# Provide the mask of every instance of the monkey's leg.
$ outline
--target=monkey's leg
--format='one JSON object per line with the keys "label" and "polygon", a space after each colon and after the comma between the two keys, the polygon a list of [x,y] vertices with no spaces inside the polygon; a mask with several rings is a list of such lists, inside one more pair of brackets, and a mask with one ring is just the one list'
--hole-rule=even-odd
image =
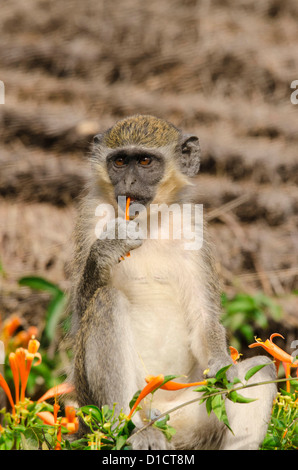
{"label": "monkey's leg", "polygon": [[[73,377],[78,399],[80,406],[94,404],[100,407],[107,404],[111,409],[114,403],[118,403],[115,409],[119,412],[122,408],[125,414],[129,414],[129,403],[137,390],[143,387],[142,378],[144,374],[136,368],[139,362],[130,325],[129,310],[129,304],[123,295],[116,289],[108,287],[98,289],[91,301],[81,321],[81,327],[78,332],[75,352]],[[170,447],[161,431],[151,427],[133,437],[131,441],[134,449],[166,449]],[[136,429],[140,428],[144,425],[138,412],[133,419]]]}
{"label": "monkey's leg", "polygon": [[129,327],[129,320],[126,306],[122,306],[125,300],[115,288],[103,287],[97,290],[81,320],[81,325],[74,344],[74,379],[80,405],[93,403],[99,406],[107,404],[111,407],[115,401],[124,408],[124,412],[128,412],[128,403],[137,389],[133,340]]}
{"label": "monkey's leg", "polygon": [[[225,450],[257,450],[265,437],[270,419],[271,415],[273,401],[276,394],[276,384],[265,384],[239,391],[240,394],[248,398],[256,399],[256,401],[249,403],[234,403],[226,399],[226,408],[229,421],[233,434],[227,429],[221,448]],[[240,380],[244,381],[244,376],[249,369],[260,364],[269,364],[253,376],[247,383],[254,383],[273,380],[277,377],[275,367],[271,362],[269,358],[264,356],[258,356],[253,358],[245,360],[237,365],[236,373]]]}
{"label": "monkey's leg", "polygon": [[[218,370],[232,363],[232,359],[228,351],[226,339],[226,332],[219,320],[219,315],[216,309],[212,309],[205,300],[199,299],[196,304],[192,307],[191,311],[193,312],[192,319],[192,327],[190,330],[190,344],[192,352],[197,361],[202,371],[208,369],[207,377],[214,377]],[[230,376],[234,375],[233,365],[229,371]]]}

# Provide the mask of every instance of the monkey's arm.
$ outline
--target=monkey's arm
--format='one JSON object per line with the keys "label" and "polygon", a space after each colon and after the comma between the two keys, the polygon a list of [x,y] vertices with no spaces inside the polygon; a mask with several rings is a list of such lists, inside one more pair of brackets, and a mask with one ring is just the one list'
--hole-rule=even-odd
{"label": "monkey's arm", "polygon": [[117,263],[123,251],[121,245],[120,241],[116,241],[120,243],[115,243],[115,240],[96,240],[92,245],[79,281],[76,294],[76,305],[75,305],[77,314],[81,317],[87,308],[88,304],[97,290],[97,289],[106,285],[108,281],[110,269]]}
{"label": "monkey's arm", "polygon": [[[74,303],[74,312],[80,319],[86,310],[90,301],[98,289],[107,285],[109,281],[110,277],[111,268],[117,264],[120,258],[130,251],[138,247],[142,244],[142,237],[135,239],[130,238],[130,233],[128,225],[126,221],[120,219],[116,219],[116,225],[119,231],[121,230],[121,224],[125,226],[127,237],[124,239],[117,238],[117,229],[114,239],[108,235],[106,239],[99,239],[95,240],[91,247],[84,266],[76,289]],[[132,229],[133,221],[129,221],[131,231]]]}
{"label": "monkey's arm", "polygon": [[[207,376],[210,377],[214,377],[218,370],[219,370],[223,367],[233,363],[233,362],[228,352],[226,337],[226,333],[224,327],[220,323],[219,319],[214,319],[207,322],[205,330],[206,334],[207,350],[208,356],[207,371],[208,369]],[[229,375],[233,374],[232,367],[228,374]]]}
{"label": "monkey's arm", "polygon": [[[224,328],[216,317],[212,318],[213,312],[206,311],[202,313],[198,313],[198,317],[194,323],[191,335],[191,349],[196,359],[202,370],[207,370],[206,374],[209,377],[214,377],[218,370],[219,370],[223,367],[233,363],[233,362],[228,352],[225,329]],[[229,372],[232,374],[232,367]]]}

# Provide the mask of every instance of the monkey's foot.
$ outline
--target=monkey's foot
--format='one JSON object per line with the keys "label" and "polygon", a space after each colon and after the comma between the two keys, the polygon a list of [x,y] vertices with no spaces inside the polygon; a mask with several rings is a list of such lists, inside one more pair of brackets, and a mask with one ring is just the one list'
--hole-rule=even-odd
{"label": "monkey's foot", "polygon": [[133,450],[166,450],[173,449],[173,447],[163,434],[162,432],[155,428],[150,427],[135,435],[132,435],[131,440]]}

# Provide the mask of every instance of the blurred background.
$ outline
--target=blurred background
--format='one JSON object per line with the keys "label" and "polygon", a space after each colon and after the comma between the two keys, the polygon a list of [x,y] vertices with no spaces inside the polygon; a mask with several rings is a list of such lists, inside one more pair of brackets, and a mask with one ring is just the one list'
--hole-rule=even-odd
{"label": "blurred background", "polygon": [[[19,279],[25,276],[39,276],[67,291],[69,284],[67,265],[71,255],[71,235],[75,219],[77,199],[89,174],[87,158],[93,135],[107,128],[119,118],[136,113],[150,113],[169,120],[186,131],[196,133],[200,139],[202,151],[202,166],[197,181],[198,198],[204,206],[216,247],[225,305],[234,307],[239,322],[232,325],[235,335],[246,320],[243,314],[249,302],[255,302],[255,331],[260,329],[262,336],[277,331],[286,335],[287,347],[298,337],[298,239],[297,235],[298,213],[298,106],[291,103],[291,82],[298,79],[298,0],[152,0],[148,2],[133,0],[66,0],[62,2],[47,0],[11,0],[1,4],[0,78],[5,84],[5,104],[0,104],[0,221],[0,248],[1,274],[0,313],[3,319],[18,313],[28,324],[41,327],[52,293],[19,284]],[[283,308],[280,319],[274,316],[271,301]],[[268,321],[262,324],[260,314],[260,294],[263,300],[261,312]],[[228,302],[232,299],[242,302],[242,307]]]}

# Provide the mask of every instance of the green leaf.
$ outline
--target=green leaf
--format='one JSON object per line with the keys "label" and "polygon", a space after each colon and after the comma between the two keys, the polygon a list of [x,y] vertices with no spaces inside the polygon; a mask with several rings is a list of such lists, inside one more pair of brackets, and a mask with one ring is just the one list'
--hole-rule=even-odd
{"label": "green leaf", "polygon": [[244,397],[234,390],[235,391],[231,391],[227,396],[231,401],[239,403],[249,403],[254,401],[257,399],[252,399]]}
{"label": "green leaf", "polygon": [[279,439],[277,437],[271,436],[267,436],[264,440],[262,444],[261,449],[266,450],[273,450],[279,447],[280,445]]}
{"label": "green leaf", "polygon": [[156,422],[152,425],[155,427],[159,428],[163,433],[167,439],[167,440],[171,440],[171,439],[176,433],[176,429],[169,425],[161,426],[163,427],[158,426],[158,422]]}
{"label": "green leaf", "polygon": [[161,430],[168,440],[170,440],[176,432],[175,428],[174,428],[166,423],[170,418],[169,414],[168,416],[167,414],[166,416],[154,422],[154,424],[152,425]]}
{"label": "green leaf", "polygon": [[33,289],[46,291],[52,294],[52,295],[56,295],[59,293],[63,293],[57,285],[52,283],[41,277],[35,276],[27,276],[20,279],[19,280],[19,285],[23,286],[27,286]]}
{"label": "green leaf", "polygon": [[242,383],[240,379],[238,377],[234,377],[233,380],[232,385],[239,384],[237,383]]}
{"label": "green leaf", "polygon": [[50,434],[46,432],[45,434],[44,432],[44,444],[46,444],[47,449],[54,449],[56,441],[56,440],[55,436]]}
{"label": "green leaf", "polygon": [[226,309],[229,314],[232,314],[240,312],[246,313],[250,312],[256,308],[255,298],[245,294],[237,294],[235,297],[227,302]]}
{"label": "green leaf", "polygon": [[229,423],[228,418],[226,411],[225,404],[224,400],[222,400],[223,402],[221,406],[220,417],[220,421],[222,421],[229,430],[234,434],[232,428],[231,428]]}
{"label": "green leaf", "polygon": [[193,391],[198,392],[204,392],[209,391],[212,389],[206,385],[201,385],[203,386],[200,386],[193,390]]}
{"label": "green leaf", "polygon": [[274,426],[275,431],[279,431],[283,433],[285,429],[285,425],[284,420],[273,417],[271,419]]}
{"label": "green leaf", "polygon": [[125,434],[129,437],[135,427],[135,425],[132,420],[128,420],[125,424],[121,430],[122,431],[118,434]]}
{"label": "green leaf", "polygon": [[46,316],[45,333],[46,337],[50,342],[54,339],[57,327],[62,317],[65,312],[65,310],[67,299],[63,292],[58,292],[49,304]]}
{"label": "green leaf", "polygon": [[231,314],[227,313],[227,315],[223,317],[224,323],[233,331],[235,331],[242,327],[245,323],[247,321],[246,318],[245,314],[242,312],[238,312]]}
{"label": "green leaf", "polygon": [[163,382],[160,386],[161,387],[166,383],[169,381],[176,379],[176,378],[181,376],[178,375],[168,375],[164,377],[164,381]]}
{"label": "green leaf", "polygon": [[116,438],[116,450],[120,450],[126,443],[127,438],[126,437],[121,435]]}
{"label": "green leaf", "polygon": [[248,370],[245,376],[245,380],[247,381],[260,370],[264,367],[268,365],[270,363],[265,363],[267,364],[263,364],[255,366]]}
{"label": "green leaf", "polygon": [[98,422],[102,423],[103,419],[101,410],[97,407],[94,405],[87,405],[82,407],[81,406],[80,411],[87,415],[91,415],[92,418],[97,422]]}
{"label": "green leaf", "polygon": [[212,410],[212,397],[208,397],[206,400],[206,410],[208,415],[210,415],[210,414]]}
{"label": "green leaf", "polygon": [[243,325],[239,326],[239,329],[244,337],[245,337],[246,341],[249,342],[253,341],[254,337],[254,330],[252,326],[247,323],[245,324],[241,324]]}
{"label": "green leaf", "polygon": [[259,310],[256,310],[254,314],[254,318],[256,323],[260,328],[265,329],[268,327],[268,321],[266,316],[263,311]]}
{"label": "green leaf", "polygon": [[264,293],[260,293],[255,296],[256,300],[257,303],[260,308],[264,307],[268,308],[273,318],[277,320],[281,318],[282,313],[282,309],[280,305],[275,302],[269,297],[263,294]]}
{"label": "green leaf", "polygon": [[223,411],[224,402],[223,398],[221,394],[219,394],[209,398],[211,398],[211,406],[212,410],[218,418],[220,420],[221,420]]}
{"label": "green leaf", "polygon": [[101,410],[102,412],[103,420],[106,421],[110,421],[113,415],[113,410],[110,409],[108,405],[103,405]]}
{"label": "green leaf", "polygon": [[228,364],[230,365],[225,366],[218,371],[215,376],[215,378],[218,380],[222,380],[220,379],[226,378],[226,372],[232,365],[233,364]]}
{"label": "green leaf", "polygon": [[165,416],[161,418],[156,420],[154,424],[157,426],[155,427],[161,428],[167,425],[167,421],[171,418],[170,417],[168,414],[166,415]]}
{"label": "green leaf", "polygon": [[176,433],[176,429],[173,427],[169,425],[167,425],[167,428],[163,430],[162,431],[168,440],[172,440],[171,439]]}
{"label": "green leaf", "polygon": [[87,440],[84,436],[84,438],[81,438],[77,440],[73,441],[69,444],[71,444],[71,449],[82,449],[82,445],[83,446],[88,443],[88,438]]}
{"label": "green leaf", "polygon": [[21,435],[21,441],[23,450],[38,450],[39,448],[39,442],[37,437],[34,431],[30,428],[27,428]]}
{"label": "green leaf", "polygon": [[298,448],[298,437],[297,433],[293,435],[292,441],[293,449],[297,450]]}
{"label": "green leaf", "polygon": [[62,316],[65,311],[66,301],[66,297],[63,291],[56,285],[45,279],[41,277],[35,276],[28,276],[19,279],[19,285],[29,287],[36,290],[40,290],[45,291],[51,294],[53,298],[48,307],[46,317],[46,321],[44,333],[47,340],[51,342],[54,338],[57,326]]}
{"label": "green leaf", "polygon": [[4,437],[4,445],[3,450],[12,450],[14,445],[14,438],[13,433],[11,433],[6,430],[6,431],[3,437]]}
{"label": "green leaf", "polygon": [[141,390],[138,390],[134,395],[129,403],[130,410],[133,407],[141,392]]}

